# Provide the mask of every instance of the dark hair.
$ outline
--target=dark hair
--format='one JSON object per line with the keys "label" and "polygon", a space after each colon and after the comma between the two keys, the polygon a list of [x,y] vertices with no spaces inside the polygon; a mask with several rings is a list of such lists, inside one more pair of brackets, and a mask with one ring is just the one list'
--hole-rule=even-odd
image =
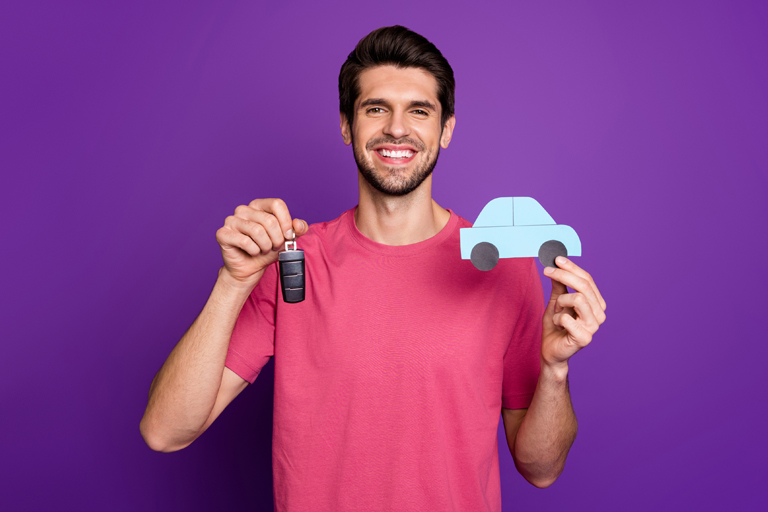
{"label": "dark hair", "polygon": [[341,68],[339,76],[339,91],[340,111],[352,125],[354,117],[354,105],[360,94],[359,77],[364,70],[383,65],[393,65],[400,68],[420,68],[432,74],[437,82],[437,94],[441,107],[441,128],[454,113],[455,85],[453,71],[448,62],[434,45],[422,36],[402,26],[397,25],[389,27],[383,27],[375,30],[360,40]]}

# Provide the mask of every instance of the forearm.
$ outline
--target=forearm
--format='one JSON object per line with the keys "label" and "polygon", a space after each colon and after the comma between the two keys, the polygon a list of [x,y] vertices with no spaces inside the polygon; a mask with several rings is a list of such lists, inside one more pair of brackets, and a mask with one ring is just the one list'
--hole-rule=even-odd
{"label": "forearm", "polygon": [[213,409],[221,383],[229,341],[238,315],[250,292],[248,288],[233,286],[220,271],[219,276],[208,300],[201,313],[173,350],[152,382],[147,407],[140,425],[142,435],[149,446],[158,451],[173,451],[185,447],[199,435]]}
{"label": "forearm", "polygon": [[577,430],[577,422],[571,403],[567,379],[568,369],[567,364],[555,368],[542,362],[541,371],[532,402],[520,425],[512,450],[512,454],[518,471],[530,482],[537,487],[546,487],[552,484],[561,473],[564,467],[568,452],[575,438]]}

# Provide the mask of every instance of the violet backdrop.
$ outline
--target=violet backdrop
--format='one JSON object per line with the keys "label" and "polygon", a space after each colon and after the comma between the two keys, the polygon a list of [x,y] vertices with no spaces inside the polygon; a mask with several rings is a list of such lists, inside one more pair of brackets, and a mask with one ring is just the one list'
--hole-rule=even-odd
{"label": "violet backdrop", "polygon": [[456,135],[435,169],[434,197],[471,221],[489,199],[500,196],[535,196],[558,222],[572,225],[581,236],[585,254],[576,261],[592,273],[608,302],[608,319],[590,346],[571,361],[571,392],[581,428],[563,475],[550,489],[536,490],[518,475],[500,434],[503,510],[759,510],[765,501],[766,341],[764,297],[768,282],[762,257],[768,252],[768,3],[755,1],[421,2],[356,3],[295,1],[276,2],[20,2],[4,6],[0,19],[2,295],[2,422],[0,510],[154,511],[271,510],[272,363],[197,442],[179,453],[158,455],[145,446],[137,430],[151,379],[205,302],[221,262],[214,232],[237,205],[258,197],[284,197],[295,216],[314,222],[332,219],[356,203],[356,167],[338,132],[337,75],[343,60],[359,39],[376,27],[400,23],[434,41],[453,66],[457,80]]}

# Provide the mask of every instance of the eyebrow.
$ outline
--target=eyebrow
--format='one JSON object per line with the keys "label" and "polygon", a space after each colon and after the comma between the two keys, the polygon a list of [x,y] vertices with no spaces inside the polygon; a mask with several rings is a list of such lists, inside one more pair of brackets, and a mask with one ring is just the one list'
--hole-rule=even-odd
{"label": "eyebrow", "polygon": [[428,101],[423,100],[421,101],[412,101],[409,105],[409,107],[421,107],[429,109],[433,111],[437,111],[437,108],[432,103]]}
{"label": "eyebrow", "polygon": [[[428,101],[424,100],[417,100],[409,102],[409,108],[416,107],[420,107],[429,109],[436,112],[437,110],[434,104]],[[364,101],[360,104],[360,109],[368,106],[383,105],[389,105],[389,102],[387,100],[380,98],[371,98]]]}

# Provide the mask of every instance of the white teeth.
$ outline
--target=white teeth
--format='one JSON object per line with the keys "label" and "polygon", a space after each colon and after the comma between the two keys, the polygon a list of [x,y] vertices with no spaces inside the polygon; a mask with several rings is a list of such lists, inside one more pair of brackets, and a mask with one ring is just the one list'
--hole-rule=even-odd
{"label": "white teeth", "polygon": [[383,156],[393,158],[410,158],[413,154],[413,152],[409,150],[399,151],[390,151],[386,149],[381,149],[380,152]]}

